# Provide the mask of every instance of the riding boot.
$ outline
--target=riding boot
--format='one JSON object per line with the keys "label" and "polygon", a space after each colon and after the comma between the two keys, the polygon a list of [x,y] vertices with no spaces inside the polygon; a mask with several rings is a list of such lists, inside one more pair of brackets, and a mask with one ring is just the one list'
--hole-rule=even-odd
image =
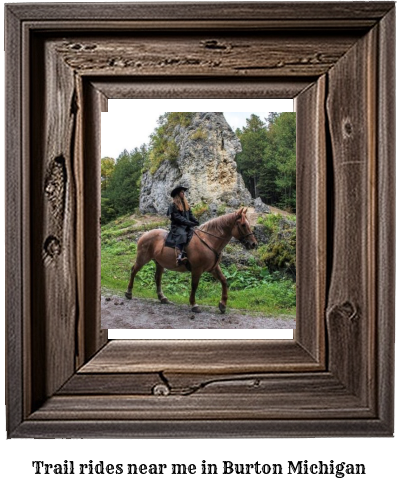
{"label": "riding boot", "polygon": [[186,252],[180,252],[177,258],[177,263],[178,265],[182,265],[186,263],[187,261],[187,257],[185,253]]}

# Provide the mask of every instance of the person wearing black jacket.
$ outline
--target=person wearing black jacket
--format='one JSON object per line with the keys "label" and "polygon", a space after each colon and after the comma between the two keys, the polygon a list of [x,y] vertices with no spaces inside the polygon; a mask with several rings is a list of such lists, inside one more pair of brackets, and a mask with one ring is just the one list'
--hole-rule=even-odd
{"label": "person wearing black jacket", "polygon": [[167,214],[171,220],[171,229],[166,241],[165,245],[169,247],[174,247],[178,250],[177,265],[179,265],[187,263],[187,257],[184,251],[184,247],[190,240],[192,236],[194,227],[199,225],[198,221],[193,215],[185,195],[186,187],[178,186],[172,190],[171,195],[173,201],[169,206]]}

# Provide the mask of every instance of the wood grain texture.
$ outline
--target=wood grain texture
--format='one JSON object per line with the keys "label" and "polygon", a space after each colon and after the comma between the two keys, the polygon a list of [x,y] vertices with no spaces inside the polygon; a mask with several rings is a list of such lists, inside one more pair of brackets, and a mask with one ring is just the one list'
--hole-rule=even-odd
{"label": "wood grain texture", "polygon": [[312,356],[299,345],[293,341],[285,340],[150,340],[113,340],[89,362],[79,370],[84,373],[115,372],[123,373],[152,372],[160,372],[164,373],[179,372],[204,374],[224,374],[228,373],[273,371],[280,370],[316,370],[321,367]]}
{"label": "wood grain texture", "polygon": [[334,197],[333,232],[333,249],[331,277],[328,302],[329,367],[353,393],[369,404],[375,377],[368,359],[373,355],[374,343],[375,310],[374,295],[375,269],[375,175],[375,95],[376,91],[375,74],[375,50],[376,34],[374,29],[353,47],[328,73],[329,90],[327,108],[332,150]]}
{"label": "wood grain texture", "polygon": [[[187,374],[170,374],[166,373],[160,376],[147,374],[78,374],[38,411],[29,417],[31,421],[51,420],[61,416],[70,420],[102,420],[117,419],[121,420],[154,419],[187,419],[193,416],[199,420],[213,420],[223,418],[227,420],[254,419],[313,418],[316,410],[318,419],[355,417],[370,418],[374,417],[371,409],[362,407],[358,398],[348,392],[341,382],[329,373],[310,374],[310,373],[234,375],[202,377],[195,374],[190,378],[198,383],[196,388],[187,388]],[[161,394],[156,394],[162,384],[168,392]],[[150,383],[154,384],[150,391],[145,389]],[[120,382],[119,391],[114,381]]]}
{"label": "wood grain texture", "polygon": [[[262,373],[213,374],[163,371],[158,373],[92,373],[78,372],[57,392],[56,396],[71,395],[122,395],[126,396],[161,395],[173,395],[186,396],[196,394],[223,394],[235,396],[242,393],[249,394],[254,393],[272,395],[276,398],[280,394],[285,394],[289,391],[298,395],[305,391],[309,394],[315,391],[329,395],[346,395],[345,387],[329,373],[321,373],[315,374],[307,372],[283,373]],[[328,397],[325,404],[329,402]]]}
{"label": "wood grain texture", "polygon": [[74,75],[75,89],[75,116],[76,116],[73,141],[71,145],[74,160],[73,171],[73,175],[76,195],[75,226],[76,284],[76,308],[77,312],[75,330],[75,370],[81,366],[85,361],[85,334],[84,330],[85,326],[85,254],[84,256],[85,243],[84,192],[84,148],[86,144],[84,139],[83,106],[83,84],[81,77]]}
{"label": "wood grain texture", "polygon": [[[102,394],[107,395],[115,395],[120,394],[122,390],[124,395],[149,395],[153,394],[154,388],[159,387],[155,391],[168,394],[168,388],[161,374],[150,374],[146,373],[142,374],[89,374],[77,373],[56,393],[62,395],[89,395],[91,394],[98,395]],[[159,388],[161,384],[166,388]]]}
{"label": "wood grain texture", "polygon": [[[35,171],[32,171],[31,222],[33,231],[32,252],[32,278],[35,284],[32,288],[32,314],[40,319],[32,329],[32,362],[33,404],[37,404],[53,394],[75,371],[75,329],[77,317],[76,284],[76,237],[75,233],[76,191],[73,173],[73,151],[76,123],[76,95],[74,77],[68,66],[63,63],[52,49],[38,41],[32,48],[37,61],[31,71],[32,86],[31,109],[32,122],[31,131],[31,156],[35,164]],[[57,81],[46,86],[42,83],[44,79]],[[51,110],[45,109],[50,106],[58,108]]]}
{"label": "wood grain texture", "polygon": [[308,438],[321,437],[378,437],[392,435],[391,430],[381,428],[381,422],[377,419],[359,419],[355,420],[342,418],[332,419],[296,419],[270,420],[266,419],[258,420],[251,419],[241,420],[197,420],[192,417],[186,420],[143,420],[122,420],[114,418],[106,421],[96,420],[49,420],[25,421],[15,432],[13,437],[18,438],[120,438],[259,438],[303,437]]}
{"label": "wood grain texture", "polygon": [[254,392],[245,393],[241,390],[234,390],[236,399],[233,404],[230,394],[197,394],[189,396],[141,396],[116,395],[86,396],[82,395],[70,396],[55,396],[48,400],[45,405],[30,416],[30,421],[49,420],[55,420],[61,417],[65,420],[152,420],[186,420],[190,419],[203,420],[221,420],[232,421],[236,420],[281,419],[288,420],[292,418],[313,419],[317,410],[317,419],[355,418],[360,419],[373,417],[372,411],[360,405],[357,398],[346,393],[340,394],[335,390],[328,393],[324,390],[320,393],[314,391],[306,393],[258,394]]}
{"label": "wood grain texture", "polygon": [[302,324],[309,323],[317,324],[317,326],[299,326],[295,331],[295,339],[320,363],[325,363],[325,321],[327,269],[327,235],[326,231],[327,207],[327,183],[326,179],[327,171],[327,146],[325,130],[326,121],[325,116],[326,79],[323,75],[296,98],[297,126],[297,188],[307,188],[306,192],[297,191],[297,302],[302,304],[297,308],[297,321]]}
{"label": "wood grain texture", "polygon": [[[274,4],[247,4],[192,4],[185,10],[174,4],[77,5],[7,5],[7,117],[20,128],[7,131],[7,265],[8,374],[7,395],[8,433],[10,437],[100,437],[388,436],[393,434],[393,298],[394,142],[393,87],[394,4],[381,2],[321,4]],[[271,93],[276,97],[295,96],[298,116],[299,209],[301,243],[298,248],[299,287],[298,298],[298,330],[293,341],[150,341],[106,342],[106,334],[99,329],[99,119],[107,97],[192,97],[261,98]]]}
{"label": "wood grain texture", "polygon": [[244,92],[250,99],[284,98],[294,98],[307,88],[313,80],[308,78],[293,78],[288,80],[284,78],[271,79],[262,77],[258,78],[246,79],[229,78],[225,77],[218,79],[201,78],[195,77],[191,78],[171,77],[166,78],[152,77],[131,76],[129,77],[108,78],[96,77],[92,78],[92,85],[107,98],[130,99],[150,98],[159,99],[163,98],[170,99],[185,98],[189,99],[202,98],[217,99],[221,97],[231,99],[242,98]]}
{"label": "wood grain texture", "polygon": [[166,3],[142,4],[137,3],[123,4],[82,4],[78,5],[70,4],[37,4],[34,9],[27,4],[15,5],[9,5],[8,8],[21,20],[52,20],[68,19],[75,21],[86,19],[95,22],[101,20],[124,20],[129,19],[153,20],[157,19],[179,21],[183,23],[192,19],[200,19],[205,21],[220,20],[235,20],[245,21],[265,19],[284,22],[290,20],[302,23],[305,27],[309,21],[334,20],[341,22],[352,21],[362,25],[369,20],[377,22],[394,6],[394,2],[358,2],[354,5],[349,2],[333,2],[318,4],[304,2],[300,5],[284,2],[263,3],[249,2],[243,3],[223,2],[222,4],[209,2],[205,3],[186,3],[184,10],[179,4]]}
{"label": "wood grain texture", "polygon": [[255,76],[266,76],[289,77],[295,72],[295,76],[318,76],[326,72],[356,41],[360,34],[353,33],[342,34],[339,38],[333,34],[326,33],[315,35],[304,33],[297,34],[275,35],[269,32],[261,32],[256,35],[235,30],[234,35],[217,36],[206,34],[177,35],[170,32],[163,35],[157,34],[152,37],[146,34],[120,36],[115,40],[109,36],[75,37],[64,42],[57,42],[56,50],[68,66],[84,75],[96,76],[121,75],[193,76],[197,75],[250,77]]}
{"label": "wood grain texture", "polygon": [[5,65],[5,69],[8,74],[6,81],[6,90],[8,95],[6,99],[5,110],[6,121],[15,129],[7,135],[5,149],[5,160],[9,162],[6,166],[5,178],[7,182],[7,188],[5,198],[6,222],[18,221],[22,224],[6,226],[6,241],[5,272],[7,281],[6,292],[6,360],[7,380],[6,384],[7,410],[7,422],[9,426],[9,431],[14,429],[22,421],[24,412],[24,363],[20,361],[23,354],[24,326],[26,322],[26,314],[24,317],[24,284],[26,277],[24,270],[25,258],[23,254],[24,224],[27,220],[22,201],[23,185],[26,168],[23,164],[22,145],[22,128],[21,65],[12,62],[13,58],[19,55],[22,43],[19,20],[12,12],[5,10],[6,22],[5,48],[8,54]]}
{"label": "wood grain texture", "polygon": [[378,118],[377,129],[377,196],[377,249],[376,272],[377,292],[376,303],[378,328],[376,332],[377,347],[376,352],[377,357],[386,357],[385,361],[381,362],[377,372],[377,383],[378,391],[377,406],[379,416],[389,429],[393,430],[394,426],[393,392],[394,388],[394,355],[395,333],[394,327],[395,319],[395,267],[394,263],[395,257],[395,166],[396,162],[395,151],[395,145],[391,143],[396,138],[395,123],[395,29],[395,11],[391,10],[379,24],[379,42],[381,47],[378,63],[378,77],[379,95],[377,101]]}
{"label": "wood grain texture", "polygon": [[100,150],[101,144],[101,108],[103,104],[103,96],[94,88],[92,83],[84,84],[83,93],[83,100],[84,104],[83,115],[84,148],[83,153],[83,185],[85,193],[82,203],[84,207],[84,219],[83,223],[84,231],[84,320],[84,356],[86,361],[91,357],[107,342],[108,338],[106,330],[102,330],[98,325],[101,321],[100,314],[100,283],[101,258],[100,241],[101,195],[101,168],[98,162],[101,158]]}

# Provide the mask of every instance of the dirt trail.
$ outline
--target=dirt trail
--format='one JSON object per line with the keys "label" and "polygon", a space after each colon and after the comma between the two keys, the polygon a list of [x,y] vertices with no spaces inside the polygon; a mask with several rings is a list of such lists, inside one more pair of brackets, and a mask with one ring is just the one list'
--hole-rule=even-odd
{"label": "dirt trail", "polygon": [[107,329],[216,329],[220,328],[225,329],[294,329],[296,324],[295,319],[288,317],[266,317],[258,313],[244,313],[229,308],[223,316],[216,307],[200,306],[202,312],[198,314],[191,312],[189,305],[161,304],[158,300],[134,298],[130,300],[117,296],[101,296],[101,327]]}

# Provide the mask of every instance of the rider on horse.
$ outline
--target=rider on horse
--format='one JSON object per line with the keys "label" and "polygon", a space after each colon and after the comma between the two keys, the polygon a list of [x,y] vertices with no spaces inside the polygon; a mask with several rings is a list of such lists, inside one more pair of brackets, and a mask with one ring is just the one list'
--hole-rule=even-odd
{"label": "rider on horse", "polygon": [[178,186],[172,190],[171,195],[173,201],[169,206],[167,214],[171,220],[171,230],[164,245],[176,248],[178,253],[177,258],[177,265],[187,264],[187,257],[183,247],[190,241],[193,234],[193,228],[199,225],[198,220],[193,215],[188,202],[185,196],[186,187]]}

